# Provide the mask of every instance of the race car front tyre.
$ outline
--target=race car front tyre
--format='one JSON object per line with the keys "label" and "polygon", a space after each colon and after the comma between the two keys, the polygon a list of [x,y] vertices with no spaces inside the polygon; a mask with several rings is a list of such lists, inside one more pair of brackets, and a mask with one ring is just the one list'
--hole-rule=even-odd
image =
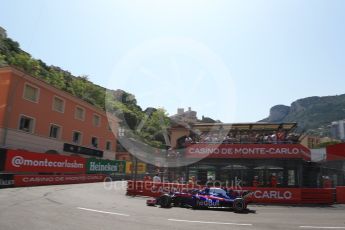
{"label": "race car front tyre", "polygon": [[233,208],[235,212],[241,212],[245,210],[246,208],[246,206],[244,200],[239,198],[240,199],[235,199],[233,203]]}
{"label": "race car front tyre", "polygon": [[162,208],[167,208],[171,207],[171,203],[172,201],[171,197],[167,194],[162,195],[159,199],[159,203]]}

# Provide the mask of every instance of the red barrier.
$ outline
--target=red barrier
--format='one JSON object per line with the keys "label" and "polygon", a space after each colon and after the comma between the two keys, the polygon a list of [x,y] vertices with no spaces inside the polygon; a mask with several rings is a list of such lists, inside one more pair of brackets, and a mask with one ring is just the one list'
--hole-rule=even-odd
{"label": "red barrier", "polygon": [[[291,204],[330,204],[334,202],[334,195],[335,189],[312,189],[290,188],[272,188],[244,187],[240,189],[236,189],[228,188],[239,192],[248,191],[252,191],[253,193],[250,199],[254,203],[268,203]],[[150,181],[137,181],[136,184],[132,181],[128,181],[127,195],[137,195],[153,197],[157,197],[164,193],[174,192],[175,191],[182,192],[186,191],[190,189],[202,189],[204,186],[188,184],[160,183],[154,183]]]}
{"label": "red barrier", "polygon": [[304,204],[331,204],[335,202],[334,197],[335,189],[331,188],[312,188],[308,189],[304,188],[302,190],[301,188],[301,193],[302,197],[301,202]]}
{"label": "red barrier", "polygon": [[30,172],[65,173],[86,173],[86,159],[81,157],[67,156],[38,153],[15,150],[7,150],[5,163],[4,166],[4,171],[11,172]]}
{"label": "red barrier", "polygon": [[243,190],[252,191],[253,193],[251,197],[252,202],[255,203],[272,203],[291,204],[297,204],[301,202],[301,189],[297,188],[267,188],[249,187],[245,187],[241,189]]}
{"label": "red barrier", "polygon": [[345,186],[340,186],[342,187],[336,187],[336,197],[337,203],[344,204],[345,204]]}
{"label": "red barrier", "polygon": [[84,183],[101,182],[105,180],[106,175],[100,174],[94,174],[90,175],[84,174],[78,174],[74,175],[14,175],[14,186],[16,187],[31,186],[48,185],[52,185],[69,184]]}

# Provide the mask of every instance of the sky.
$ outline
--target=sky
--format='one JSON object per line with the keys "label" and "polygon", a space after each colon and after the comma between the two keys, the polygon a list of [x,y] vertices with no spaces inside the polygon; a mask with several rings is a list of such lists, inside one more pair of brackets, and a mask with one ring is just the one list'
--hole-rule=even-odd
{"label": "sky", "polygon": [[38,1],[0,0],[0,25],[7,30],[8,36],[20,43],[21,48],[50,65],[58,66],[76,75],[86,75],[95,83],[111,89],[123,89],[135,95],[139,104],[143,109],[150,106],[165,108],[170,115],[175,114],[178,107],[191,108],[198,112],[199,118],[203,115],[226,122],[253,122],[267,117],[272,106],[279,104],[289,105],[297,99],[312,96],[340,95],[345,93],[345,0],[327,0],[241,0],[237,1],[225,0],[177,0],[173,1],[163,0],[89,1],[81,0]]}

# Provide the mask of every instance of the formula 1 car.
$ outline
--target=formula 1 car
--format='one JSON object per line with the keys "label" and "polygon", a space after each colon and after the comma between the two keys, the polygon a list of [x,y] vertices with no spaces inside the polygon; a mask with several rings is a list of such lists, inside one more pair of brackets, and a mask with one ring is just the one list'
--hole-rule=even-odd
{"label": "formula 1 car", "polygon": [[248,198],[251,194],[250,192],[244,192],[241,194],[234,191],[227,191],[223,189],[219,188],[206,188],[202,190],[192,190],[184,193],[176,192],[168,194],[164,194],[156,199],[147,200],[147,205],[152,206],[158,205],[164,208],[168,208],[172,206],[189,207],[194,209],[209,208],[230,208],[237,212],[241,212],[247,209],[248,202],[250,202]]}

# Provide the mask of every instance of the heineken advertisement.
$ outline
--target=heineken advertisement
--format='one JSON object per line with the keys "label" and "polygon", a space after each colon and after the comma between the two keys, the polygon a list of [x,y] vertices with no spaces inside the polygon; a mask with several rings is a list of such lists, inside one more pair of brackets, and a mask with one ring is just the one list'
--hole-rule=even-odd
{"label": "heineken advertisement", "polygon": [[118,173],[123,174],[125,173],[126,165],[126,161],[112,160],[106,160],[90,158],[88,159],[87,160],[87,168],[86,166],[87,173],[100,173],[107,174]]}

